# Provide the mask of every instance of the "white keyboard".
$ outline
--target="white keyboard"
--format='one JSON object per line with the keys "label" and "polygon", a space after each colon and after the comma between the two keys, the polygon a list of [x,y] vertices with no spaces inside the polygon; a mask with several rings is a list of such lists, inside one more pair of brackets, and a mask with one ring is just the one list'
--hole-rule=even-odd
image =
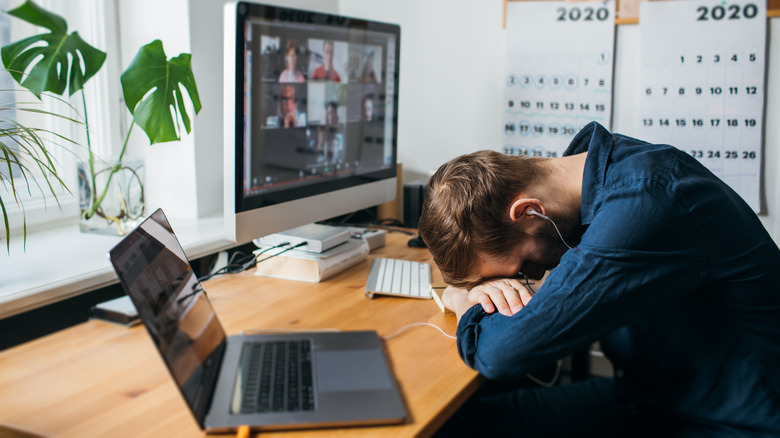
{"label": "white keyboard", "polygon": [[375,294],[379,294],[414,298],[431,299],[431,274],[430,265],[426,263],[388,258],[374,258],[372,264],[364,293],[370,300]]}

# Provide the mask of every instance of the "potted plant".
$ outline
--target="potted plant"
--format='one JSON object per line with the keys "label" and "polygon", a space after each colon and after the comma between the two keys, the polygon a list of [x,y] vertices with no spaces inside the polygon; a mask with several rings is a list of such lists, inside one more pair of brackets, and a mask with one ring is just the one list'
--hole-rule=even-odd
{"label": "potted plant", "polygon": [[[48,130],[25,125],[12,117],[4,116],[10,111],[37,113],[59,118],[78,124],[82,122],[58,114],[43,110],[28,102],[9,101],[0,104],[0,165],[6,173],[0,172],[0,185],[9,188],[15,202],[24,211],[23,203],[17,194],[17,190],[25,190],[31,194],[33,185],[43,196],[49,191],[58,203],[57,194],[59,189],[68,190],[55,165],[55,161],[45,145],[49,142],[57,142],[63,147],[68,148],[76,144],[72,140]],[[10,225],[5,202],[0,192],[0,208],[2,212],[7,251],[10,251]],[[16,94],[19,90],[0,90],[3,95]],[[33,174],[37,170],[43,181],[36,180]],[[26,240],[26,220],[23,224],[23,236]],[[17,187],[16,181],[22,181],[24,187]]]}
{"label": "potted plant", "polygon": [[[82,230],[91,229],[90,222],[99,221],[116,228],[117,234],[124,234],[134,226],[134,220],[143,215],[143,190],[142,177],[124,162],[128,141],[134,125],[138,125],[147,135],[151,144],[181,140],[180,120],[188,134],[191,130],[191,120],[184,103],[182,90],[186,90],[196,114],[200,111],[201,105],[191,66],[191,55],[184,53],[167,60],[161,41],[156,40],[142,47],[120,78],[125,103],[132,116],[132,121],[119,154],[112,162],[102,165],[93,150],[89,135],[87,111],[84,104],[84,120],[86,125],[87,159],[80,171],[80,193],[87,198],[80,203]],[[107,54],[86,43],[77,32],[69,33],[65,19],[42,8],[32,1],[27,0],[24,4],[6,13],[50,31],[29,37],[7,45],[0,50],[3,64],[17,83],[40,98],[44,91],[58,96],[68,92],[70,97],[79,91],[84,102],[84,84],[101,69]],[[114,198],[113,212],[106,203],[116,179],[124,173],[136,186],[136,196],[140,195],[140,210],[120,193]]]}

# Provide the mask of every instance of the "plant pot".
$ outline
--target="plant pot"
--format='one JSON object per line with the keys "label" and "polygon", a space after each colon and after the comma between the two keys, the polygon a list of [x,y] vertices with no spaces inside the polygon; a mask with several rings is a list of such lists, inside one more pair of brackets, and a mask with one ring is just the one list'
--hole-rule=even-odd
{"label": "plant pot", "polygon": [[122,236],[133,230],[144,218],[145,203],[144,196],[144,160],[123,158],[121,165],[112,167],[112,163],[116,163],[116,159],[105,162],[95,161],[95,180],[93,185],[88,163],[79,163],[77,168],[78,176],[80,216],[79,225],[80,231]]}

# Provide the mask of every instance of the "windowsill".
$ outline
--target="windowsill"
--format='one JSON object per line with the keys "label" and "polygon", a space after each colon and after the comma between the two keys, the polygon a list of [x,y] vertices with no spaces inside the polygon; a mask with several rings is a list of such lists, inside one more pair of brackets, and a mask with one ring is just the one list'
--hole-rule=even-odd
{"label": "windowsill", "polygon": [[[107,256],[109,250],[120,241],[120,237],[79,232],[77,224],[71,223],[63,227],[28,234],[25,247],[22,236],[13,236],[9,255],[3,247],[1,257],[5,259],[0,270],[0,319],[5,318],[109,285],[117,283],[118,279]],[[185,219],[169,218],[187,256],[192,260],[237,245],[223,238],[223,216],[197,219]]]}

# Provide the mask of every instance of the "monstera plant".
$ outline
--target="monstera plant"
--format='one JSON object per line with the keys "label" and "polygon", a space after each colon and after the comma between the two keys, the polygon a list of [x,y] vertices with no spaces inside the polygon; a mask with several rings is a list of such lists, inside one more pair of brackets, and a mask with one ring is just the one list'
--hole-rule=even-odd
{"label": "monstera plant", "polygon": [[[97,163],[89,135],[87,110],[84,104],[84,120],[87,125],[86,136],[88,155],[86,171],[79,173],[81,189],[89,194],[89,201],[85,204],[82,199],[82,219],[90,219],[96,216],[117,224],[131,213],[124,205],[115,213],[108,213],[103,204],[115,175],[124,170],[135,171],[124,165],[123,161],[133,126],[138,125],[147,135],[151,144],[181,140],[180,120],[188,134],[191,130],[191,120],[182,96],[185,90],[196,114],[200,111],[201,105],[191,66],[191,55],[183,53],[171,59],[167,58],[161,41],[156,40],[142,47],[120,78],[125,103],[133,119],[119,154],[113,162],[102,166]],[[39,98],[45,93],[62,96],[67,92],[70,97],[79,92],[84,103],[84,84],[100,70],[107,54],[86,43],[77,32],[68,33],[68,26],[64,18],[46,10],[29,0],[7,14],[48,30],[49,32],[29,37],[7,45],[0,52],[3,64],[17,83],[29,90]],[[102,175],[100,184],[97,175]]]}

